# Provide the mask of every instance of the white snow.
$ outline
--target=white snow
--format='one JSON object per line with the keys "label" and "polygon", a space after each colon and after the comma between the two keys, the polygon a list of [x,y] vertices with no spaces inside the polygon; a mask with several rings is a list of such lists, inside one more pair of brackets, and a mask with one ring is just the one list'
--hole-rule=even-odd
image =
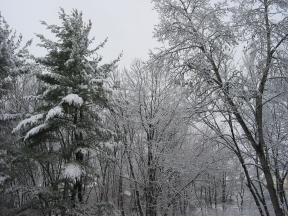
{"label": "white snow", "polygon": [[67,67],[75,61],[74,59],[69,59],[63,64]]}
{"label": "white snow", "polygon": [[28,132],[24,138],[24,141],[39,133],[40,132],[45,129],[49,127],[48,126],[45,122],[44,124],[41,124],[35,127],[28,131]]}
{"label": "white snow", "polygon": [[103,83],[103,79],[96,79],[94,78],[90,80],[90,83],[93,83],[91,84],[96,83]]}
{"label": "white snow", "polygon": [[110,141],[104,143],[104,145],[105,147],[111,150],[114,150],[114,148],[116,145],[116,143],[114,142],[108,142]]}
{"label": "white snow", "polygon": [[2,185],[8,177],[6,176],[0,176],[0,185]]}
{"label": "white snow", "polygon": [[66,96],[61,100],[64,102],[70,104],[68,105],[73,105],[77,107],[78,107],[82,106],[84,102],[82,98],[76,94],[70,94]]}
{"label": "white snow", "polygon": [[43,96],[43,97],[47,96],[50,92],[60,87],[58,86],[60,85],[54,85],[52,86],[47,86],[47,89],[44,91]]}
{"label": "white snow", "polygon": [[44,69],[41,71],[41,75],[51,75],[51,72],[46,69]]}
{"label": "white snow", "polygon": [[52,73],[48,71],[44,71],[39,75],[53,78],[57,80],[61,79],[63,76],[59,74],[55,73]]}
{"label": "white snow", "polygon": [[88,85],[84,85],[82,84],[78,86],[80,87],[78,88],[83,89],[88,89]]}
{"label": "white snow", "polygon": [[54,152],[55,151],[59,151],[61,148],[61,144],[58,142],[53,142],[52,141],[51,146]]}
{"label": "white snow", "polygon": [[82,148],[76,148],[78,149],[74,152],[76,152],[80,151],[82,154],[87,155],[90,151],[90,149],[89,148],[85,148],[81,147]]}
{"label": "white snow", "polygon": [[96,112],[98,112],[98,116],[101,120],[102,121],[104,122],[106,120],[109,113],[108,109],[104,108],[106,109],[103,109]]}
{"label": "white snow", "polygon": [[5,120],[3,121],[8,120],[12,120],[17,118],[23,114],[18,113],[20,114],[15,114],[3,113],[5,114],[0,114],[0,120]]}
{"label": "white snow", "polygon": [[33,116],[32,116],[26,119],[25,119],[19,123],[16,127],[16,128],[13,129],[12,133],[14,133],[18,131],[27,127],[28,126],[32,126],[38,123],[38,121],[42,119],[45,116],[42,114],[38,114]]}
{"label": "white snow", "polygon": [[2,81],[7,82],[11,82],[13,80],[11,76],[9,76],[3,79],[5,80]]}
{"label": "white snow", "polygon": [[46,116],[46,121],[56,117],[59,117],[63,116],[63,108],[59,106],[57,106],[49,110]]}
{"label": "white snow", "polygon": [[127,190],[125,192],[124,190],[124,195],[129,196],[131,196],[131,192]]}
{"label": "white snow", "polygon": [[73,180],[79,179],[81,176],[83,171],[82,170],[80,166],[80,165],[73,163],[68,163],[70,164],[66,164],[63,171],[63,176],[66,178]]}

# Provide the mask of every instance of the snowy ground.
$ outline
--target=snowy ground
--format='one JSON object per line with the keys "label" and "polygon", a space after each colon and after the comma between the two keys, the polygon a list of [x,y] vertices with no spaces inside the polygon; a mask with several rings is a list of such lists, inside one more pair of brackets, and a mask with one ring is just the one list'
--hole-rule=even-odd
{"label": "snowy ground", "polygon": [[239,207],[230,207],[223,211],[222,208],[214,209],[206,209],[201,211],[201,209],[198,210],[191,213],[191,216],[259,216],[259,214],[257,211],[257,209],[244,209],[241,213],[238,208]]}

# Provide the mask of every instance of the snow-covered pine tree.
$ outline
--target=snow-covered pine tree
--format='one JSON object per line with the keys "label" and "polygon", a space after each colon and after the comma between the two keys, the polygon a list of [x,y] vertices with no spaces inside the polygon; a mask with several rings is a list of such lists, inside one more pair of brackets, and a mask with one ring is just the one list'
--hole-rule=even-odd
{"label": "snow-covered pine tree", "polygon": [[[53,203],[47,201],[52,197],[47,195],[43,196],[46,201],[45,205],[49,204],[50,212],[61,211],[67,212],[67,205],[71,207],[84,202],[83,197],[88,175],[87,165],[88,157],[90,150],[98,150],[104,143],[112,138],[112,132],[105,128],[103,118],[102,120],[103,111],[108,108],[109,89],[105,85],[105,80],[110,71],[115,67],[118,59],[108,64],[100,65],[101,58],[96,52],[105,45],[106,40],[94,49],[89,49],[94,39],[89,39],[89,34],[92,25],[90,20],[88,24],[83,21],[82,13],[75,10],[69,15],[61,8],[59,15],[61,21],[61,25],[49,25],[45,22],[41,23],[57,37],[55,41],[48,39],[42,35],[38,35],[41,41],[40,46],[46,48],[48,52],[46,56],[38,59],[39,63],[46,69],[37,75],[39,79],[43,84],[38,96],[39,100],[39,106],[36,113],[19,123],[14,132],[20,132],[26,149],[30,152],[32,158],[40,164],[42,175],[42,185],[48,186],[44,190],[50,189],[54,197],[57,197]],[[62,208],[58,207],[61,205],[59,200],[63,201]]]}
{"label": "snow-covered pine tree", "polygon": [[22,42],[22,36],[16,34],[16,32],[12,30],[4,18],[0,15],[0,99],[8,93],[9,89],[11,89],[14,78],[21,74],[28,72],[27,56],[29,55],[27,48],[31,43],[31,40],[27,42],[25,46],[21,46]]}
{"label": "snow-covered pine tree", "polygon": [[31,81],[32,67],[32,63],[28,49],[28,48],[32,41],[29,41],[25,44],[23,44],[22,36],[16,33],[9,25],[4,18],[0,14],[0,207],[2,215],[6,215],[6,210],[9,211],[18,207],[19,202],[19,191],[13,185],[17,184],[17,187],[22,186],[27,176],[23,175],[25,172],[22,165],[26,166],[22,156],[15,142],[16,140],[14,135],[11,135],[11,131],[15,125],[23,116],[26,112],[26,107],[28,109],[30,102],[24,99],[29,91],[31,82],[24,82],[29,78]]}

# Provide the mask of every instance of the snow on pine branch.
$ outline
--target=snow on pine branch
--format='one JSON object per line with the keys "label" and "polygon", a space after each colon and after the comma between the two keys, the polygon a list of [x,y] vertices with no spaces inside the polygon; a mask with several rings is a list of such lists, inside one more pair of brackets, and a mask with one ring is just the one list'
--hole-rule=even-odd
{"label": "snow on pine branch", "polygon": [[47,121],[56,117],[60,117],[63,116],[64,112],[63,114],[63,108],[59,106],[57,106],[49,110],[46,116],[46,121]]}
{"label": "snow on pine branch", "polygon": [[62,102],[66,103],[70,105],[77,106],[75,107],[80,107],[82,106],[84,102],[82,98],[76,94],[70,94],[66,96],[62,99]]}
{"label": "snow on pine branch", "polygon": [[44,71],[41,73],[37,75],[40,76],[40,77],[45,79],[49,78],[47,79],[60,80],[65,79],[65,77],[61,75],[56,73],[52,73],[48,71]]}
{"label": "snow on pine branch", "polygon": [[30,138],[34,136],[40,132],[41,132],[46,129],[48,128],[48,124],[44,123],[43,124],[39,124],[41,125],[35,127],[28,131],[28,132],[24,138],[24,142],[25,141]]}
{"label": "snow on pine branch", "polygon": [[103,79],[98,79],[92,78],[90,81],[91,84],[103,84]]}
{"label": "snow on pine branch", "polygon": [[31,126],[29,127],[36,125],[42,118],[43,120],[44,114],[36,114],[38,115],[34,115],[26,119],[25,119],[18,124],[13,130],[12,133],[14,133],[27,128],[27,126]]}

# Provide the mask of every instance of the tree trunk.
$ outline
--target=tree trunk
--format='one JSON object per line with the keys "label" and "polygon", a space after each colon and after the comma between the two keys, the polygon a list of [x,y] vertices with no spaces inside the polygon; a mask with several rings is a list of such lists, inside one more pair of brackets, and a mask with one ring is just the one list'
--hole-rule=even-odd
{"label": "tree trunk", "polygon": [[[264,213],[261,207],[261,204],[257,195],[257,191],[254,191],[252,184],[253,184],[248,171],[246,165],[245,167],[245,162],[240,152],[240,151],[236,154],[239,160],[244,171],[245,176],[247,181],[247,184],[246,184],[248,188],[252,195],[256,205],[261,216],[264,216]],[[236,147],[238,147],[237,145]]]}
{"label": "tree trunk", "polygon": [[149,129],[147,132],[147,139],[148,143],[147,148],[148,146],[147,159],[147,164],[148,168],[147,173],[148,177],[148,181],[145,192],[146,192],[146,216],[157,216],[157,202],[156,173],[156,168],[155,159],[153,155],[153,146],[154,130],[153,125],[149,124]]}
{"label": "tree trunk", "polygon": [[265,157],[265,155],[263,151],[260,151],[258,154],[260,163],[266,180],[267,189],[269,193],[270,197],[274,210],[276,216],[284,216],[284,213],[281,207],[274,184],[273,178],[271,173],[270,170],[268,162]]}
{"label": "tree trunk", "polygon": [[138,185],[136,181],[136,177],[134,171],[131,158],[129,154],[127,157],[129,165],[130,172],[132,177],[134,181],[135,188],[136,202],[138,209],[139,214],[140,216],[144,216],[144,215],[141,204],[140,197],[140,193],[138,187]]}
{"label": "tree trunk", "polygon": [[156,185],[156,170],[154,166],[152,153],[151,149],[150,152],[148,149],[148,184],[146,188],[146,216],[156,216],[157,214],[157,197],[155,183]]}
{"label": "tree trunk", "polygon": [[121,159],[121,164],[119,170],[120,168],[120,172],[118,184],[119,184],[118,187],[118,204],[121,212],[121,216],[125,216],[124,203],[123,188],[122,170],[122,161]]}

